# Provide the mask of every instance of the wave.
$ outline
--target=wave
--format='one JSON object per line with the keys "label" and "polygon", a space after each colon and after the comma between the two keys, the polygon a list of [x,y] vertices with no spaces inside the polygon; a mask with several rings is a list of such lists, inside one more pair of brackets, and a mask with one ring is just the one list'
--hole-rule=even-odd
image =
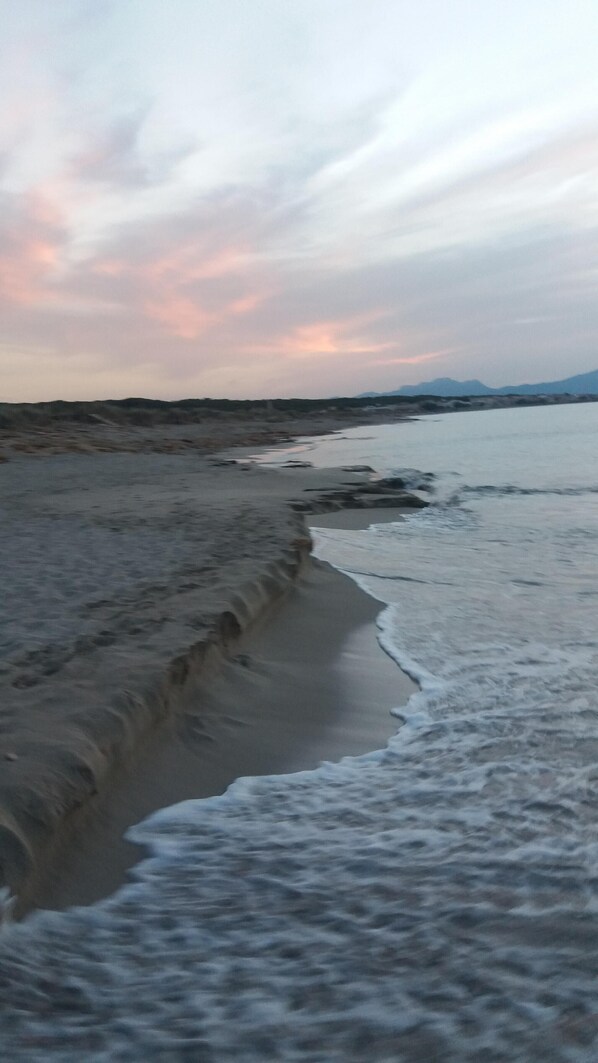
{"label": "wave", "polygon": [[523,487],[511,484],[484,484],[480,485],[464,485],[459,493],[464,497],[477,497],[518,495],[522,496],[582,496],[590,494],[598,494],[598,485],[580,485],[565,487],[552,486],[538,487]]}

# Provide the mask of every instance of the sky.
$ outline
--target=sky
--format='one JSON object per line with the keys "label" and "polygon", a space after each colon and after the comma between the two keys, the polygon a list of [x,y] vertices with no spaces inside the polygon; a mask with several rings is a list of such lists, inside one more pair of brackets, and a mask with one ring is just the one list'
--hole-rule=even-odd
{"label": "sky", "polygon": [[0,401],[113,398],[128,396],[238,398],[349,395],[447,376],[499,385],[557,379],[598,368],[598,4],[593,0],[19,0],[0,0]]}

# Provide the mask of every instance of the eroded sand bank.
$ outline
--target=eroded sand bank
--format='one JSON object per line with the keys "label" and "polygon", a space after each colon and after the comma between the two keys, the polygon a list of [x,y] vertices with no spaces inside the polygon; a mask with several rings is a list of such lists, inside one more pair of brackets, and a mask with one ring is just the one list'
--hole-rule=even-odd
{"label": "eroded sand bank", "polygon": [[[206,684],[238,666],[239,638],[278,599],[286,595],[304,566],[310,545],[301,510],[404,500],[393,484],[377,495],[364,494],[364,474],[337,470],[292,469],[272,471],[219,462],[193,453],[91,453],[18,458],[2,465],[0,530],[4,584],[0,630],[2,707],[0,711],[0,861],[3,879],[27,906],[38,895],[46,870],[71,831],[77,834],[120,770],[124,776],[158,726],[186,717],[197,683],[204,685],[202,705],[209,701]],[[278,769],[271,761],[259,769],[265,743],[258,733],[253,741],[254,759],[235,770],[230,760],[217,784],[222,788],[236,775]],[[303,754],[297,744],[297,766],[309,766],[323,757],[362,751],[353,747],[315,753],[323,736],[307,730]],[[244,683],[259,689],[259,672],[242,666]],[[286,733],[292,743],[295,711],[291,706]],[[339,703],[339,691],[329,693],[329,710]],[[189,778],[194,797],[202,794],[195,777]],[[163,794],[157,804],[179,799],[176,793]],[[287,760],[278,770],[293,770]],[[270,726],[265,713],[263,733]]]}
{"label": "eroded sand bank", "polygon": [[315,767],[323,760],[334,760],[384,746],[398,726],[388,710],[405,702],[416,687],[378,647],[374,619],[380,607],[346,578],[329,567],[316,562],[306,566],[289,594],[272,606],[210,678],[199,675],[189,685],[174,714],[148,736],[128,762],[112,774],[102,794],[90,802],[88,812],[49,869],[30,902],[41,908],[58,908],[97,901],[121,885],[129,868],[143,857],[143,852],[123,838],[127,829],[157,809],[188,798],[207,797],[223,792],[236,777],[296,771]]}

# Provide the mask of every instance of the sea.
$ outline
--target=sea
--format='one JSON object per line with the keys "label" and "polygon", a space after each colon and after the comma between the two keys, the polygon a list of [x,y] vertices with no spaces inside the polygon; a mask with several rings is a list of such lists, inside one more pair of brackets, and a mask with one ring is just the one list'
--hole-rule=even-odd
{"label": "sea", "polygon": [[397,732],[386,748],[298,774],[238,780],[223,797],[187,802],[159,812],[131,833],[152,851],[132,882],[104,903],[61,913],[39,913],[0,938],[0,1040],[6,1060],[152,1060],[377,1063],[596,1063],[598,1055],[598,403],[446,414],[304,440],[258,457],[271,465],[298,458],[320,466],[370,465],[378,475],[397,475],[431,504],[395,523],[376,521],[365,531],[313,528],[317,556],[345,572],[380,603],[380,647],[417,681],[420,689],[396,713]]}

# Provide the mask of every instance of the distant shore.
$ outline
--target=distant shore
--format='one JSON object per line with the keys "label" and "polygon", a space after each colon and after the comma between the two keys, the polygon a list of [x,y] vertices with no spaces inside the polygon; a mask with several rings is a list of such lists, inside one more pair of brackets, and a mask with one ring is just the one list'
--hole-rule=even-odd
{"label": "distant shore", "polygon": [[379,396],[367,398],[295,399],[250,401],[236,400],[190,399],[174,402],[142,398],[88,402],[0,403],[0,463],[24,454],[111,452],[214,453],[231,446],[267,446],[288,441],[297,436],[322,434],[362,425],[384,423],[432,414],[460,411],[591,402],[598,401],[598,395],[528,395],[470,396],[449,398],[432,395],[414,396]]}

